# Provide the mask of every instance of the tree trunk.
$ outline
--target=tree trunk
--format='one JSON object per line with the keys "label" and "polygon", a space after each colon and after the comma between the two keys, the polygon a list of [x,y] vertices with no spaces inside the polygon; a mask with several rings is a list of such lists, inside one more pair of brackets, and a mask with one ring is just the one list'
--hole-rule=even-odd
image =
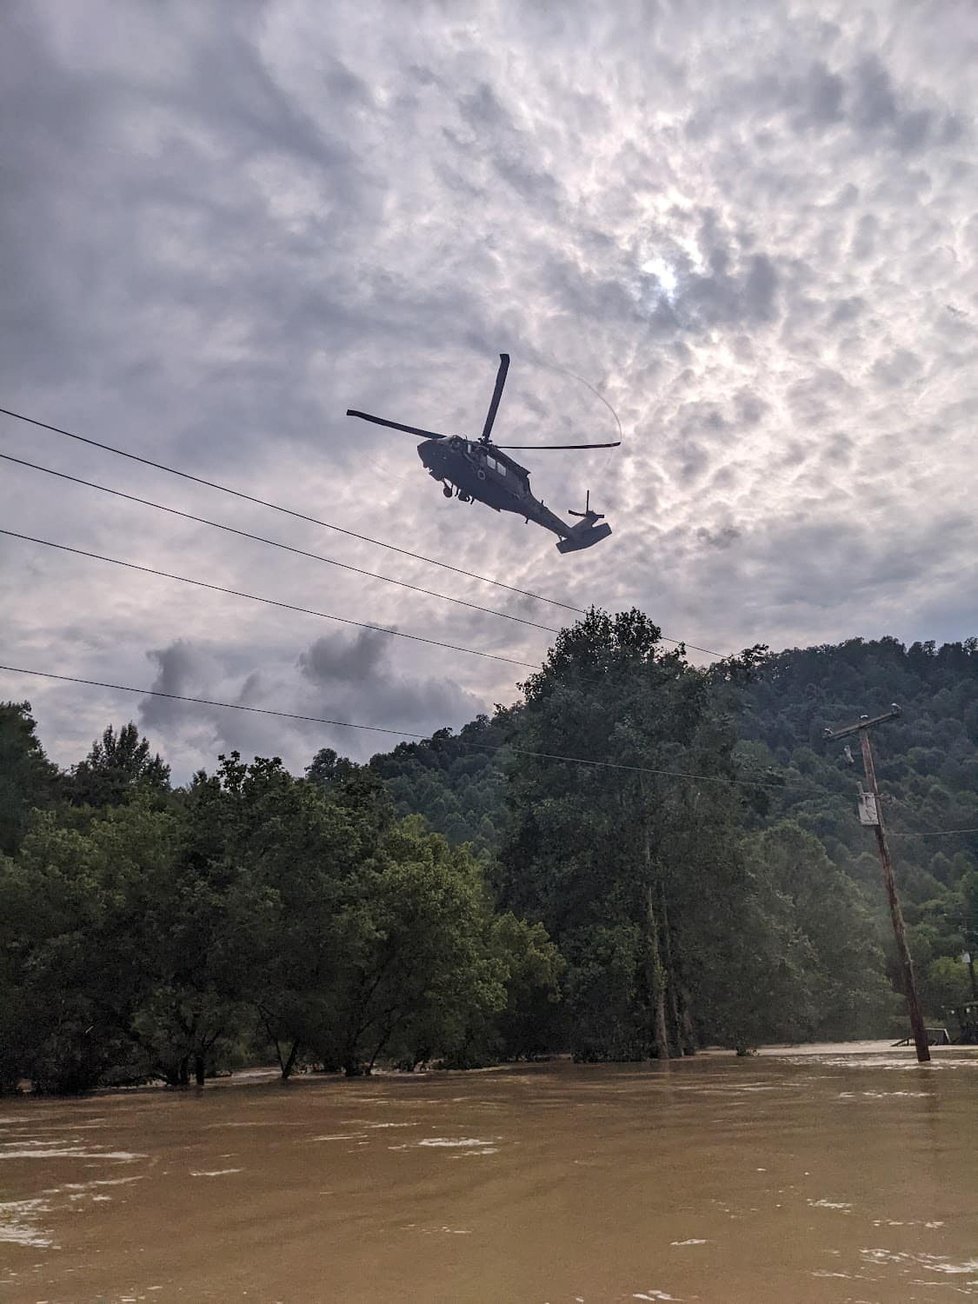
{"label": "tree trunk", "polygon": [[279,1055],[282,1080],[287,1082],[294,1069],[300,1047],[300,1042],[296,1039],[292,1044],[288,1057],[283,1064],[281,1060],[281,1055]]}
{"label": "tree trunk", "polygon": [[657,919],[653,884],[657,877],[653,872],[653,861],[647,804],[643,776],[639,775],[639,794],[642,824],[641,852],[643,864],[645,888],[645,926],[647,954],[649,997],[652,1004],[652,1038],[654,1054],[659,1059],[670,1059],[669,1041],[666,1017],[666,975],[661,956],[659,920]]}
{"label": "tree trunk", "polygon": [[686,1053],[683,1034],[683,1027],[680,1011],[678,979],[673,958],[672,944],[664,882],[659,878],[659,910],[668,1012],[672,1045],[680,1057]]}
{"label": "tree trunk", "polygon": [[205,1058],[203,1053],[198,1051],[194,1056],[195,1081],[198,1087],[203,1087],[205,1084]]}
{"label": "tree trunk", "polygon": [[690,1010],[689,993],[684,989],[680,987],[680,1003],[683,1035],[684,1055],[694,1055],[697,1050],[697,1042]]}
{"label": "tree trunk", "polygon": [[670,1057],[670,1051],[666,1015],[666,994],[667,980],[660,949],[659,926],[654,907],[653,890],[650,884],[646,890],[646,938],[648,953],[650,995],[653,1007],[652,1034],[655,1057],[667,1061]]}

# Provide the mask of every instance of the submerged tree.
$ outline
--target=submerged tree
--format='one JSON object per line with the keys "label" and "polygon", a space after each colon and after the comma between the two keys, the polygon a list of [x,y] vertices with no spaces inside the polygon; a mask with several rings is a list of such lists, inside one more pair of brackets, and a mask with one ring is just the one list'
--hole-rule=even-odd
{"label": "submerged tree", "polygon": [[[703,940],[748,889],[737,835],[743,795],[730,780],[737,776],[732,756],[735,736],[723,709],[723,689],[687,662],[681,650],[663,651],[658,628],[637,610],[612,616],[595,610],[558,637],[542,671],[524,684],[525,704],[510,715],[515,755],[510,769],[513,830],[502,851],[499,887],[502,904],[543,922],[568,962],[565,984],[568,1038],[582,1058],[664,1057],[694,1048],[697,1026],[709,1027],[708,1011],[693,1011]],[[723,933],[717,930],[709,963],[723,965]]]}

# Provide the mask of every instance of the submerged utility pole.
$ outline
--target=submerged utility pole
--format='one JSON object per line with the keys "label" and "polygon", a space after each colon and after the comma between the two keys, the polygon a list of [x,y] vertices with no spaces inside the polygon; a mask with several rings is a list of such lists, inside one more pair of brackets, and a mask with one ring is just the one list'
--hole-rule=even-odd
{"label": "submerged utility pole", "polygon": [[911,1026],[919,1063],[930,1062],[929,1043],[916,989],[912,961],[906,939],[904,921],[897,891],[892,864],[885,834],[880,796],[869,733],[872,727],[899,717],[902,711],[894,703],[889,712],[872,718],[862,715],[858,723],[835,731],[825,728],[825,736],[834,741],[858,733],[869,791],[861,794],[859,815],[862,823],[872,825],[875,831],[897,949],[900,961]]}

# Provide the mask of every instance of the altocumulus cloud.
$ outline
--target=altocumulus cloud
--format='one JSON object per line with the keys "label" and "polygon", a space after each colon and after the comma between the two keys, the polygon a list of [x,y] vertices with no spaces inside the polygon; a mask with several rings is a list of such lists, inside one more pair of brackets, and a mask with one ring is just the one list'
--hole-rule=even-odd
{"label": "altocumulus cloud", "polygon": [[[451,563],[578,606],[640,604],[672,635],[722,650],[864,635],[954,638],[976,629],[973,423],[978,412],[978,219],[974,214],[978,20],[972,4],[713,3],[529,6],[508,0],[441,7],[339,0],[325,13],[313,0],[137,6],[8,3],[0,62],[1,403]],[[4,661],[125,683],[425,732],[515,696],[518,668],[337,627],[8,540],[3,543]],[[4,464],[0,511],[7,527],[312,608],[535,662],[545,653],[547,634],[324,567]],[[410,437],[346,421],[348,405],[439,430],[479,433],[500,350],[514,357],[496,432],[505,443],[564,442],[612,434],[609,412],[568,371],[595,384],[621,414],[626,445],[612,453],[528,455],[536,491],[555,509],[579,506],[588,487],[615,534],[594,551],[562,559],[549,537],[516,519],[444,500],[422,474]],[[323,742],[362,757],[385,742],[155,699],[134,700],[4,676],[0,693],[33,700],[47,745],[60,761],[76,760],[107,720],[136,716],[182,778],[223,749],[280,754],[298,769]],[[3,450],[552,626],[568,614],[0,419]]]}

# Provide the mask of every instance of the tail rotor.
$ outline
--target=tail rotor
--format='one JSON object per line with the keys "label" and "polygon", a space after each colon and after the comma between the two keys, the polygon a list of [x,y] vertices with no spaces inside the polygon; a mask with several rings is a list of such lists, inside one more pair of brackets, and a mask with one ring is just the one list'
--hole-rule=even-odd
{"label": "tail rotor", "polygon": [[586,496],[586,504],[584,512],[568,509],[568,515],[585,519],[589,524],[604,519],[604,515],[590,510],[590,493],[588,489]]}

